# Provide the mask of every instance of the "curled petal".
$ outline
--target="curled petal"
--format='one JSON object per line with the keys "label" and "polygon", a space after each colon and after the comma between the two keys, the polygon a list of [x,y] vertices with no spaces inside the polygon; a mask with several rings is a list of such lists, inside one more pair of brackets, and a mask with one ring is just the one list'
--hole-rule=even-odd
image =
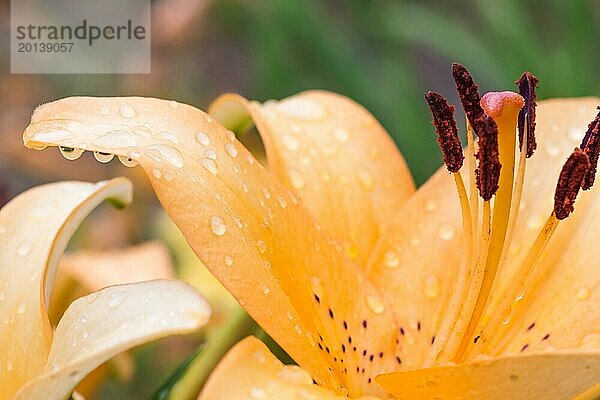
{"label": "curled petal", "polygon": [[131,184],[127,179],[120,178],[95,184],[78,182],[61,182],[39,186],[21,194],[0,210],[0,328],[0,397],[8,398],[30,378],[40,373],[51,342],[52,334],[47,314],[51,288],[59,259],[72,234],[82,221],[99,203],[108,198],[112,198],[121,203],[129,202],[131,195]]}
{"label": "curled petal", "polygon": [[76,300],[67,310],[58,325],[43,374],[27,384],[17,393],[15,400],[37,399],[45,398],[58,399],[65,398],[86,375],[107,360],[124,351],[152,340],[175,334],[187,333],[197,329],[206,323],[210,315],[209,306],[197,292],[186,284],[176,281],[158,280],[110,287]]}

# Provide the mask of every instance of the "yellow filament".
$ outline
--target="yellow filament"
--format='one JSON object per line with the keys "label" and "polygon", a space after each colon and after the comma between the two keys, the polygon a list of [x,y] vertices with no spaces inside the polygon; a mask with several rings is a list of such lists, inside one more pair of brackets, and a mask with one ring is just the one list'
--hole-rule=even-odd
{"label": "yellow filament", "polygon": [[451,334],[445,347],[444,351],[449,359],[459,360],[470,340],[470,332],[475,328],[471,326],[471,317],[474,311],[483,281],[488,251],[490,243],[491,233],[491,218],[490,201],[484,201],[483,206],[483,214],[481,238],[477,254],[477,261],[472,267],[469,278],[467,294],[461,311]]}
{"label": "yellow filament", "polygon": [[455,180],[456,186],[461,208],[463,231],[464,255],[461,262],[462,263],[456,278],[456,284],[448,305],[434,344],[425,363],[425,367],[431,366],[436,360],[439,353],[441,359],[445,361],[449,359],[445,347],[449,337],[452,332],[465,299],[467,295],[468,285],[468,277],[473,261],[473,236],[472,217],[471,210],[464,183],[460,172],[453,173]]}
{"label": "yellow filament", "polygon": [[[526,283],[530,277],[540,257],[545,250],[560,221],[552,213],[541,230],[523,262],[519,267],[514,275],[515,278],[505,290],[498,305],[492,313],[490,320],[481,331],[480,335],[482,344],[486,344],[493,333],[501,338],[502,335],[498,333],[502,323],[509,315],[516,298],[523,292]],[[482,345],[478,352],[482,350]]]}
{"label": "yellow filament", "polygon": [[476,246],[475,239],[478,235],[477,228],[478,230],[479,207],[479,199],[475,173],[476,158],[475,155],[475,143],[473,130],[467,118],[466,123],[467,131],[466,129],[467,143],[467,153],[469,169],[469,187],[470,191],[469,195],[471,212],[471,223],[473,231],[473,240],[474,238],[473,246]]}

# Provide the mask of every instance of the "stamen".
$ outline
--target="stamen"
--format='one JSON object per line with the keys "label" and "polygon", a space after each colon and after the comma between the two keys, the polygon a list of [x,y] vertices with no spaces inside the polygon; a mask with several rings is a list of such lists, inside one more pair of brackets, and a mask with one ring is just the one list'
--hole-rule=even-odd
{"label": "stamen", "polygon": [[485,201],[489,201],[499,188],[498,184],[500,176],[501,164],[499,160],[498,143],[498,130],[495,122],[489,117],[485,116],[479,121],[478,144],[479,148],[476,157],[478,161],[478,165],[475,172],[477,185],[480,195]]}
{"label": "stamen", "polygon": [[460,97],[463,109],[476,135],[479,136],[481,131],[484,130],[484,126],[482,126],[485,114],[480,104],[480,97],[477,86],[474,82],[468,70],[462,65],[453,62],[452,67],[452,73],[458,93]]}
{"label": "stamen", "polygon": [[574,211],[574,203],[577,195],[582,185],[583,181],[591,166],[588,155],[579,148],[575,148],[564,165],[560,173],[554,197],[554,213],[559,221],[568,217],[570,213]]}
{"label": "stamen", "polygon": [[[538,87],[538,78],[529,72],[524,72],[521,76],[515,83],[519,88],[519,93],[525,100],[525,106],[519,111],[518,122],[520,150],[523,149],[524,134],[527,134],[526,143],[526,153],[528,158],[532,156],[537,147],[535,136],[535,121],[536,113],[535,109],[537,105],[536,102],[536,97],[535,88]],[[527,127],[527,131],[525,131],[525,127]]]}
{"label": "stamen", "polygon": [[597,169],[598,160],[600,153],[600,140],[599,136],[600,124],[600,111],[589,125],[581,145],[581,149],[583,149],[588,156],[591,165],[584,179],[582,186],[582,190],[588,190],[593,186]]}
{"label": "stamen", "polygon": [[436,129],[439,144],[443,154],[444,161],[449,171],[455,173],[459,171],[463,164],[464,158],[462,147],[458,136],[458,132],[453,114],[454,114],[454,106],[449,105],[446,100],[439,94],[433,91],[429,91],[424,95],[434,119],[432,121]]}

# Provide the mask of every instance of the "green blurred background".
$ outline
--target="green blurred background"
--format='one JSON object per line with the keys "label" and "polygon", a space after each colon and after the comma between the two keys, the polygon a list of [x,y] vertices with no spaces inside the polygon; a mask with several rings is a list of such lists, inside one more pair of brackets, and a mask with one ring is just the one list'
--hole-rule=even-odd
{"label": "green blurred background", "polygon": [[[139,209],[152,202],[152,197],[137,169],[127,170],[114,160],[108,167],[99,165],[90,155],[84,155],[75,169],[58,155],[58,151],[32,152],[23,148],[20,134],[37,104],[72,95],[116,96],[121,95],[141,95],[175,99],[204,108],[219,94],[230,91],[258,100],[285,97],[306,89],[323,88],[345,94],[367,107],[387,128],[406,158],[418,184],[424,183],[441,162],[423,95],[426,90],[434,88],[458,104],[449,72],[451,61],[461,62],[470,69],[482,90],[515,90],[514,81],[526,69],[540,78],[539,98],[599,95],[600,37],[600,0],[438,0],[416,1],[353,0],[157,0],[152,2],[152,73],[148,75],[10,75],[8,54],[9,4],[3,0],[0,18],[2,61],[0,72],[0,183],[7,185],[11,196],[35,184],[60,179],[98,180],[122,174],[135,178]],[[178,346],[174,356],[158,367],[146,361],[153,350],[147,347],[138,351],[138,374],[126,393],[116,384],[105,389],[101,398],[145,398],[155,386],[146,384],[150,375],[155,384],[194,347],[188,344]],[[94,246],[101,248],[114,246],[124,242],[135,242],[151,236],[152,223],[126,222],[105,215],[112,222],[110,235],[97,234]],[[127,227],[121,236],[114,234],[114,225],[123,224]],[[134,209],[132,215],[148,212]],[[161,346],[170,350],[170,342]]]}

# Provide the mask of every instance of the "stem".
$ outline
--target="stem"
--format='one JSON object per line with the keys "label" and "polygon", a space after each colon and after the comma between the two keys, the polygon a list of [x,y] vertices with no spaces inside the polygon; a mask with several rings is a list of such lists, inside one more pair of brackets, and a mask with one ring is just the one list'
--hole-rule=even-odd
{"label": "stem", "polygon": [[232,311],[226,322],[220,327],[212,332],[209,337],[202,350],[190,364],[182,378],[174,385],[169,396],[169,400],[191,400],[196,399],[206,381],[213,370],[230,348],[242,339],[256,331],[257,325],[251,317],[242,309],[238,308],[237,310]]}

